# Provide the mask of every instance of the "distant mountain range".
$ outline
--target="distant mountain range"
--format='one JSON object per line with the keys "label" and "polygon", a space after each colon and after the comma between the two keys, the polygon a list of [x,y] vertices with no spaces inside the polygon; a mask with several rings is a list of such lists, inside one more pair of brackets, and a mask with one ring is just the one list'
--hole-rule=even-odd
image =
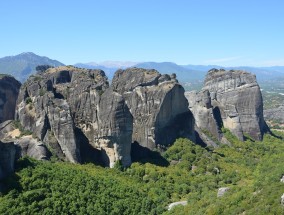
{"label": "distant mountain range", "polygon": [[[218,69],[222,68],[228,70],[244,70],[252,73],[256,75],[258,81],[262,81],[266,80],[280,77],[284,77],[284,66],[264,67],[224,67],[216,65],[178,65],[174,63],[170,62],[141,62],[143,63],[132,64],[132,67],[135,67],[149,69],[155,69],[159,71],[159,72],[163,74],[168,73],[166,74],[176,73],[177,77],[180,82],[188,82],[204,80],[205,75],[210,69],[214,68]],[[123,69],[127,67],[123,66],[119,66],[122,64],[112,64],[113,67],[106,67],[105,65],[95,64],[86,64],[80,63],[82,64],[74,64],[79,67],[86,68],[100,69],[104,70],[111,80],[116,70],[120,68]]]}
{"label": "distant mountain range", "polygon": [[[92,69],[100,69],[104,70],[109,79],[111,80],[114,74],[117,69],[124,69],[128,67],[138,67],[148,69],[154,69],[158,70],[161,74],[170,73],[168,74],[174,73],[177,75],[178,79],[181,83],[203,81],[207,71],[213,68],[219,68],[239,70],[245,70],[249,72],[254,73],[259,81],[263,81],[280,77],[284,77],[284,66],[262,67],[224,67],[216,65],[178,65],[172,62],[144,62],[136,63],[138,62],[118,61],[104,61],[106,62],[96,63],[93,62],[89,63],[80,63],[74,64],[74,66],[83,68]],[[44,65],[59,66],[64,64],[56,60],[49,59],[48,57],[39,56],[31,52],[26,52],[18,55],[0,58],[0,73],[8,74],[12,75],[20,81],[22,82],[26,80],[30,75],[35,73],[36,66],[40,65]]]}
{"label": "distant mountain range", "polygon": [[0,58],[0,73],[7,74],[9,74],[13,76],[17,79],[22,82],[27,79],[30,75],[35,73],[36,72],[35,68],[39,65],[48,65],[55,66],[65,65],[57,60],[53,60],[46,57],[39,56],[31,52],[26,52],[15,56],[11,56]]}

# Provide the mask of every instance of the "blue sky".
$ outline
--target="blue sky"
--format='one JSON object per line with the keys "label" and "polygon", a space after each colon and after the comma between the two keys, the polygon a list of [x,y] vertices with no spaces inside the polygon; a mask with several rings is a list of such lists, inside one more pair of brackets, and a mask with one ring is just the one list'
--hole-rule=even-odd
{"label": "blue sky", "polygon": [[162,62],[169,61],[181,64],[215,64],[225,66],[261,66],[284,65],[284,0],[278,0],[142,0],[67,0],[48,0],[44,1],[34,0],[10,0],[0,2],[1,37],[0,42],[0,57],[17,54],[29,51],[58,60],[66,64],[72,64],[80,62],[99,62],[107,60],[128,61],[140,62],[145,61],[153,61]]}

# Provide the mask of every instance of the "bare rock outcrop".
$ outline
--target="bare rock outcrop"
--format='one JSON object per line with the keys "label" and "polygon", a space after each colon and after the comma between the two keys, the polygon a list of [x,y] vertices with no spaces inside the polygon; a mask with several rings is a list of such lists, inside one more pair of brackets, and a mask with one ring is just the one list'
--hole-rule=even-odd
{"label": "bare rock outcrop", "polygon": [[155,70],[149,70],[137,68],[132,68],[124,70],[118,70],[114,76],[111,87],[113,91],[122,95],[125,100],[130,112],[133,116],[133,127],[132,142],[137,142],[138,144],[151,150],[159,146],[163,147],[173,143],[176,138],[183,137],[194,139],[194,121],[191,113],[188,109],[188,102],[184,95],[184,89],[178,82],[175,75],[162,75]]}
{"label": "bare rock outcrop", "polygon": [[7,120],[11,120],[14,119],[16,102],[21,84],[14,78],[10,76],[6,75],[1,75],[0,73],[0,123],[1,123]]}
{"label": "bare rock outcrop", "polygon": [[150,150],[160,146],[167,146],[179,137],[186,137],[194,139],[194,121],[184,94],[184,89],[177,81],[175,75],[161,75],[155,70],[149,70],[133,68],[117,71],[110,87],[107,78],[102,70],[93,70],[81,69],[70,66],[66,67],[50,68],[29,78],[21,88],[17,103],[16,118],[26,130],[31,131],[41,145],[41,143],[48,148],[50,152],[60,158],[73,162],[80,162],[89,161],[96,157],[106,165],[112,167],[118,160],[125,166],[131,165],[131,148],[133,141]]}
{"label": "bare rock outcrop", "polygon": [[25,134],[26,131],[23,131],[22,128],[18,128],[19,124],[18,122],[10,120],[8,120],[0,124],[0,140],[1,140],[5,142],[12,142],[15,144],[16,150],[16,159],[18,159],[21,157],[28,156],[38,160],[48,160],[50,157],[50,153],[45,145],[40,141],[36,139],[30,135]]}
{"label": "bare rock outcrop", "polygon": [[26,130],[30,130],[41,142],[49,148],[52,153],[59,157],[75,163],[80,162],[84,162],[85,158],[84,154],[89,153],[90,149],[97,152],[95,156],[100,156],[105,160],[104,164],[111,167],[116,161],[121,160],[124,166],[128,166],[131,162],[130,155],[132,127],[132,116],[129,112],[124,100],[119,94],[108,89],[108,83],[107,78],[102,70],[89,70],[72,67],[59,67],[57,68],[51,68],[44,72],[31,77],[22,87],[19,96],[16,115],[21,124]]}
{"label": "bare rock outcrop", "polygon": [[28,156],[35,159],[40,160],[48,160],[50,156],[50,154],[48,150],[44,144],[43,143],[43,142],[37,140],[30,136],[25,136],[23,137],[18,139],[14,141],[16,148],[17,155],[16,158]]}
{"label": "bare rock outcrop", "polygon": [[196,93],[194,92],[185,94],[190,103],[189,107],[193,113],[198,127],[209,132],[219,140],[223,139],[221,129],[223,127],[228,129],[241,140],[244,140],[244,135],[248,135],[256,140],[262,140],[263,134],[268,128],[263,117],[263,105],[261,92],[258,84],[257,83],[255,75],[244,71],[239,71],[231,70],[229,71],[213,69],[208,72],[201,92]]}

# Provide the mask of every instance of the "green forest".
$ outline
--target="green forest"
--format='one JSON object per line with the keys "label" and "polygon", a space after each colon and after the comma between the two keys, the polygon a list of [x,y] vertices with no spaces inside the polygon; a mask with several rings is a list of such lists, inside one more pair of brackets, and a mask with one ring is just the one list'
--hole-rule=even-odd
{"label": "green forest", "polygon": [[[86,214],[199,214],[284,214],[284,207],[280,203],[280,198],[284,191],[284,183],[279,182],[284,173],[284,134],[279,132],[270,135],[266,134],[262,142],[254,141],[249,138],[244,142],[240,142],[230,132],[225,131],[226,138],[231,142],[231,146],[221,144],[218,148],[202,147],[186,139],[179,139],[160,156],[154,156],[146,161],[135,162],[128,168],[123,168],[118,164],[113,169],[87,164],[82,165],[56,161],[38,161],[27,158],[23,158],[17,161],[15,173],[2,182],[7,189],[0,195],[0,214]],[[189,203],[185,206],[177,206],[169,211],[167,207],[170,203],[184,200]],[[230,187],[223,197],[217,197],[217,190],[222,187]]]}

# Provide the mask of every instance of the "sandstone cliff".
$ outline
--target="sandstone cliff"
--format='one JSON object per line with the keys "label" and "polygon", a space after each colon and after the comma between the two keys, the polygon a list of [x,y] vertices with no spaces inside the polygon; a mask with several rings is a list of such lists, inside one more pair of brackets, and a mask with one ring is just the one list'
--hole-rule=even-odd
{"label": "sandstone cliff", "polygon": [[193,113],[198,127],[209,132],[219,140],[223,139],[221,129],[223,127],[228,129],[241,140],[244,140],[244,135],[247,134],[255,140],[261,140],[265,131],[267,130],[267,127],[263,117],[263,105],[261,92],[254,75],[244,71],[237,71],[231,70],[229,71],[212,69],[208,73],[205,79],[204,86],[201,92],[195,93],[196,92],[187,93],[186,96],[190,102],[189,107]]}
{"label": "sandstone cliff", "polygon": [[132,142],[136,142],[142,146],[151,149],[158,147],[168,146],[169,144],[173,143],[176,138],[183,137],[194,139],[194,121],[191,113],[188,109],[188,103],[184,95],[184,89],[178,82],[175,75],[162,75],[155,70],[150,70],[135,68],[130,68],[132,69],[120,70],[115,73],[111,86],[113,91],[117,92],[123,96],[130,111],[133,116],[133,127]]}
{"label": "sandstone cliff", "polygon": [[14,78],[10,76],[6,75],[1,75],[0,73],[0,123],[5,121],[8,120],[14,119],[16,102],[21,84]]}
{"label": "sandstone cliff", "polygon": [[[42,73],[32,76],[21,88],[17,103],[16,116],[25,130],[31,131],[35,137],[47,147],[52,154],[72,162],[81,162],[93,160],[99,160],[108,166],[113,166],[116,161],[120,160],[125,167],[131,164],[131,146],[133,142],[150,149],[171,144],[177,137],[188,137],[194,140],[194,120],[188,108],[188,103],[184,95],[184,90],[177,81],[175,75],[161,75],[157,71],[133,68],[117,71],[110,87],[103,71],[82,69],[71,67],[60,67],[49,69]],[[21,147],[24,152],[25,147]]]}

